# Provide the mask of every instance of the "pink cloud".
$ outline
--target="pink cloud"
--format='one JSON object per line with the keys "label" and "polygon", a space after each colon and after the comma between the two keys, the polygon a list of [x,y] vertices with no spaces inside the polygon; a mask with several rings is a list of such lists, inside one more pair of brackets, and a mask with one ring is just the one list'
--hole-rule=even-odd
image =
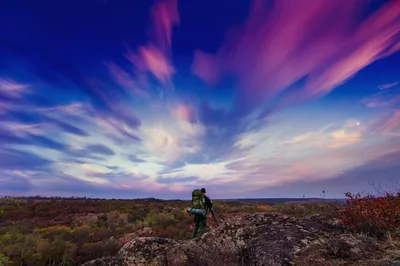
{"label": "pink cloud", "polygon": [[147,71],[151,73],[163,84],[169,83],[171,77],[175,71],[172,65],[171,60],[169,54],[165,52],[158,47],[151,43],[140,47],[138,53],[136,53],[130,50],[124,54],[125,58],[131,62],[135,67],[134,71],[136,72],[137,76],[141,78],[143,84],[146,82],[144,75]]}
{"label": "pink cloud", "polygon": [[177,6],[177,0],[159,0],[154,6],[151,11],[153,22],[153,26],[151,30],[152,34],[152,40],[147,44],[140,47],[138,52],[136,53],[129,50],[124,55],[136,68],[135,72],[143,78],[143,72],[150,71],[163,85],[170,83],[170,79],[175,71],[171,61],[171,53],[170,49],[172,42],[172,29],[174,25],[178,25],[180,23],[180,19]]}
{"label": "pink cloud", "polygon": [[19,122],[9,121],[3,121],[1,122],[0,123],[0,128],[2,128],[12,133],[17,136],[24,137],[31,135],[44,135],[51,127],[52,129],[52,125],[44,123],[30,124],[24,124]]}
{"label": "pink cloud", "polygon": [[137,83],[130,74],[122,69],[114,63],[106,63],[107,67],[108,67],[111,74],[117,83],[127,91],[127,92],[136,94],[136,95],[147,98],[149,96],[147,92],[145,90],[141,89]]}
{"label": "pink cloud", "polygon": [[150,44],[151,45],[144,46],[140,48],[140,53],[142,59],[145,63],[147,70],[151,72],[157,79],[163,83],[167,83],[174,72],[174,69],[168,59],[163,52],[154,46]]}
{"label": "pink cloud", "polygon": [[177,118],[188,122],[193,121],[194,117],[194,111],[190,106],[183,104],[179,104],[175,107],[174,107],[172,112],[174,116],[178,117]]}
{"label": "pink cloud", "polygon": [[153,30],[155,37],[155,39],[161,47],[170,47],[172,42],[172,29],[174,25],[178,25],[180,23],[180,19],[179,15],[178,10],[177,0],[159,0],[154,6],[151,11],[153,22]]}
{"label": "pink cloud", "polygon": [[216,83],[224,73],[232,73],[237,75],[239,79],[239,86],[242,90],[241,99],[246,103],[259,104],[274,97],[281,92],[301,79],[305,78],[302,92],[294,97],[298,100],[303,100],[323,96],[355,74],[361,69],[376,60],[400,50],[398,35],[400,31],[400,1],[392,1],[384,5],[376,12],[363,21],[360,21],[360,16],[365,4],[363,0],[347,1],[274,1],[274,6],[267,8],[263,0],[255,0],[252,7],[248,18],[244,25],[231,29],[226,36],[224,43],[214,55],[205,54],[196,50],[192,69],[194,73],[208,83]]}
{"label": "pink cloud", "polygon": [[385,133],[389,133],[398,131],[400,128],[400,110],[395,110],[391,115],[381,122],[381,124],[378,130]]}
{"label": "pink cloud", "polygon": [[7,79],[0,79],[0,93],[9,97],[16,98],[23,96],[21,95],[27,93],[29,89],[29,86],[27,85],[20,84],[11,80]]}
{"label": "pink cloud", "polygon": [[400,95],[396,95],[398,96],[385,96],[387,97],[381,96],[374,96],[363,100],[363,103],[367,106],[365,107],[372,108],[380,107],[383,108],[393,108],[398,105],[400,105]]}

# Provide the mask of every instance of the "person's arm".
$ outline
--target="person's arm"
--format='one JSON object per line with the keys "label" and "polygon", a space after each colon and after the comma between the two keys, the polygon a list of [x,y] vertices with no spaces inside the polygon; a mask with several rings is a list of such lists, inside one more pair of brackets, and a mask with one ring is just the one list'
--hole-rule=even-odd
{"label": "person's arm", "polygon": [[207,208],[210,209],[212,208],[212,202],[207,196],[206,196],[205,200],[206,198],[205,203]]}

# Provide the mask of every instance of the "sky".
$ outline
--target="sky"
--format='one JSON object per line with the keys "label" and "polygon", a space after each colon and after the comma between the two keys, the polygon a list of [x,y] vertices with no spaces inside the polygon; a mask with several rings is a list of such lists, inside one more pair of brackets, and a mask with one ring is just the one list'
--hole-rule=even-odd
{"label": "sky", "polygon": [[131,198],[153,197],[167,199],[189,199],[193,189],[205,187],[211,198],[229,198],[320,197],[324,189],[326,198],[343,198],[345,192],[375,192],[372,183],[391,188],[400,181],[400,1],[364,0],[337,1],[325,0],[297,1],[259,0],[247,1],[175,0],[143,1],[121,0],[5,0],[0,11],[0,195],[19,196],[37,195],[70,197]]}

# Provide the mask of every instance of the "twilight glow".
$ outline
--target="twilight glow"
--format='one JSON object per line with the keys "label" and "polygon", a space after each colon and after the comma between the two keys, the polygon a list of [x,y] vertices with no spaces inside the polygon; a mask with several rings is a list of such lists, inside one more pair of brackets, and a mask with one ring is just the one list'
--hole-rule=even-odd
{"label": "twilight glow", "polygon": [[212,198],[266,197],[318,197],[324,189],[327,197],[343,197],[345,192],[372,191],[369,181],[389,186],[400,181],[400,0],[359,0],[343,1],[321,0],[298,1],[260,0],[247,1],[175,0],[146,1],[118,0],[80,0],[38,1],[6,1],[0,11],[1,33],[0,48],[0,195],[78,196],[116,198],[154,197],[163,198],[188,198],[193,188],[206,187]]}

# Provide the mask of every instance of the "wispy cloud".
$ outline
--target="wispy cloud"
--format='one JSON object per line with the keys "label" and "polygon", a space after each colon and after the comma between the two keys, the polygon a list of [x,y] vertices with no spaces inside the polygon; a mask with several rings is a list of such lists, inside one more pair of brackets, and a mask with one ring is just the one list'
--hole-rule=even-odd
{"label": "wispy cloud", "polygon": [[397,134],[400,138],[400,110],[395,110],[389,114],[385,114],[380,120],[375,123],[376,127],[375,129],[377,132],[381,132],[387,134]]}
{"label": "wispy cloud", "polygon": [[153,21],[153,26],[152,30],[154,35],[154,38],[161,47],[171,47],[172,41],[172,29],[174,25],[178,25],[180,22],[180,17],[178,11],[178,0],[162,0],[157,2],[152,8],[151,14]]}
{"label": "wispy cloud", "polygon": [[[396,52],[400,49],[398,36],[400,29],[400,4],[396,1],[391,1],[381,6],[379,10],[360,22],[359,15],[366,2],[360,1],[335,2],[337,1],[301,2],[292,1],[288,2],[274,1],[272,7],[261,0],[255,0],[252,6],[247,20],[242,26],[232,29],[227,36],[224,43],[213,56],[196,50],[193,65],[193,72],[207,82],[216,82],[225,73],[233,73],[239,77],[239,86],[242,91],[238,105],[246,105],[248,109],[271,99],[291,87],[297,88],[296,93],[290,96],[291,102],[324,96],[336,87],[355,75],[360,70],[371,63]],[[334,20],[326,19],[335,16]]]}
{"label": "wispy cloud", "polygon": [[1,78],[0,81],[0,95],[4,95],[13,98],[18,98],[23,96],[24,94],[29,93],[29,89],[30,89],[28,85],[20,84],[12,80],[8,79]]}
{"label": "wispy cloud", "polygon": [[45,134],[46,130],[46,124],[24,124],[13,121],[4,121],[0,122],[0,129],[4,130],[5,131],[12,132],[17,136],[23,136],[21,137],[32,135],[41,135]]}
{"label": "wispy cloud", "polygon": [[393,109],[400,108],[400,88],[396,87],[395,83],[391,84],[389,84],[383,85],[379,87],[380,91],[372,95],[370,95],[362,99],[362,103],[367,107],[369,108],[382,109]]}
{"label": "wispy cloud", "polygon": [[170,78],[174,72],[174,69],[168,59],[163,52],[152,45],[148,45],[147,47],[141,47],[140,52],[141,56],[145,63],[146,69],[152,73],[163,85],[169,82]]}
{"label": "wispy cloud", "polygon": [[150,41],[147,44],[140,47],[136,53],[129,49],[124,55],[136,68],[137,74],[142,75],[147,71],[154,75],[162,85],[172,85],[171,78],[175,71],[171,61],[172,27],[180,23],[180,19],[178,11],[177,0],[160,0],[162,1],[157,1],[151,11],[152,24]]}
{"label": "wispy cloud", "polygon": [[400,84],[400,82],[392,82],[394,83],[383,84],[385,85],[380,85],[379,88],[380,90],[384,90],[389,89],[395,87]]}
{"label": "wispy cloud", "polygon": [[90,153],[105,155],[114,155],[115,153],[111,149],[104,145],[100,144],[93,144],[95,145],[90,145],[85,148],[85,152],[86,150],[89,154]]}
{"label": "wispy cloud", "polygon": [[133,93],[138,96],[147,98],[150,95],[145,90],[140,87],[140,86],[129,73],[125,71],[114,63],[108,63],[107,66],[109,69],[111,74],[117,83],[129,93]]}

